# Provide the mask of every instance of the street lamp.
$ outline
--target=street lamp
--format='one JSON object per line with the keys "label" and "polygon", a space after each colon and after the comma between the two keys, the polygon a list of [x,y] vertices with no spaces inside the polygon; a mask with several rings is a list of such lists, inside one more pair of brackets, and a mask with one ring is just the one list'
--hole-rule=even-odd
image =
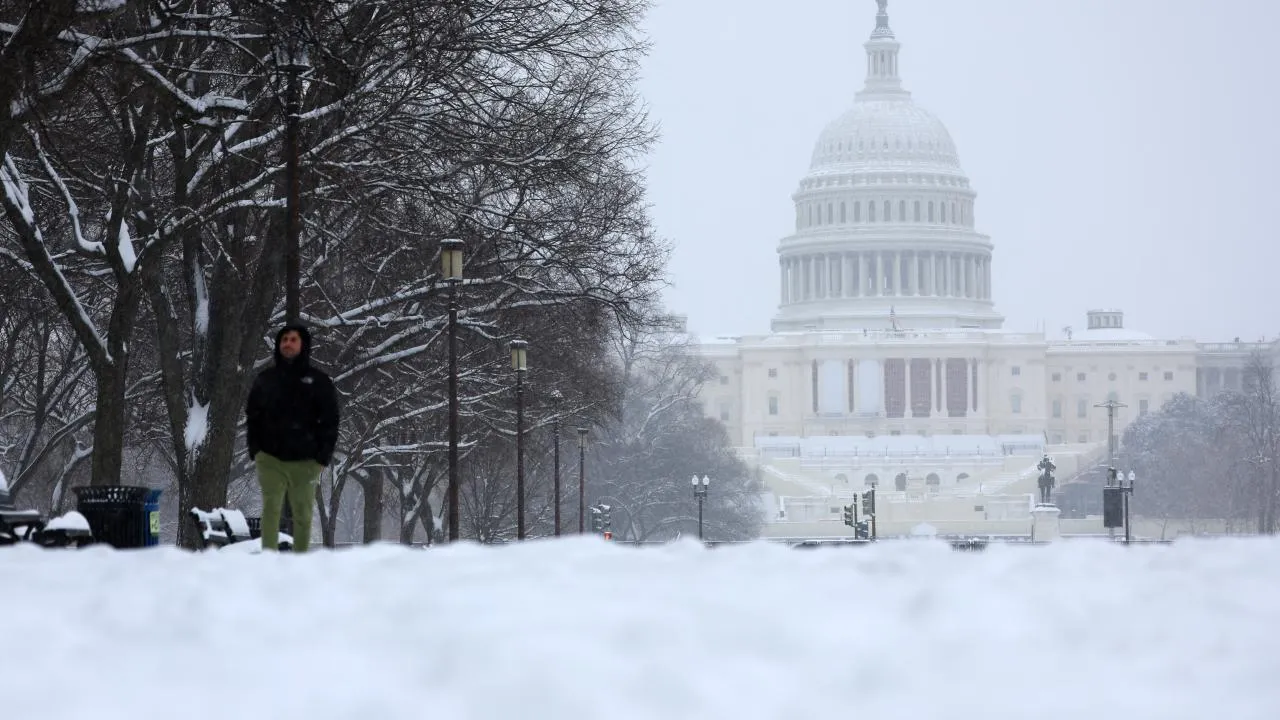
{"label": "street lamp", "polygon": [[579,534],[585,534],[585,516],[586,512],[585,499],[585,451],[587,444],[587,437],[589,430],[584,427],[577,427],[578,438],[579,458],[579,521],[578,526]]}
{"label": "street lamp", "polygon": [[286,319],[290,324],[300,320],[300,193],[298,131],[301,101],[298,77],[310,69],[309,58],[301,21],[294,6],[290,3],[288,13],[289,24],[277,39],[273,52],[276,67],[287,74],[285,148],[287,197],[286,202],[286,248],[285,257]]}
{"label": "street lamp", "polygon": [[458,311],[457,288],[463,278],[463,241],[459,239],[445,239],[440,242],[441,276],[449,285],[448,316],[448,357],[449,439],[447,500],[448,508],[449,541],[456,541],[459,537],[458,417],[458,376],[456,342],[457,336],[457,315]]}
{"label": "street lamp", "polygon": [[1136,475],[1134,471],[1130,470],[1127,475],[1128,485],[1124,492],[1124,509],[1125,541],[1127,545],[1131,542],[1130,515],[1130,497],[1133,492]]}
{"label": "street lamp", "polygon": [[561,495],[560,472],[560,418],[559,413],[561,404],[563,400],[563,394],[557,389],[553,389],[549,395],[553,405],[553,493],[554,515],[554,536],[561,536]]}
{"label": "street lamp", "polygon": [[704,540],[703,523],[703,508],[710,481],[709,477],[704,475],[701,480],[695,474],[692,478],[693,493],[698,502],[698,526],[699,540]]}
{"label": "street lamp", "polygon": [[525,540],[525,501],[523,455],[523,377],[527,368],[526,359],[527,341],[517,339],[510,342],[510,348],[512,368],[516,373],[516,402],[517,418],[516,422],[517,522],[517,540]]}

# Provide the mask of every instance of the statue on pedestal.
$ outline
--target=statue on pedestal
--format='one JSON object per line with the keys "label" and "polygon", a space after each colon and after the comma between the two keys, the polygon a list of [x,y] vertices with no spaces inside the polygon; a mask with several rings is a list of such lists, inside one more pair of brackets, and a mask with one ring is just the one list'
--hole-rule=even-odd
{"label": "statue on pedestal", "polygon": [[1057,467],[1046,453],[1037,466],[1037,469],[1041,470],[1038,483],[1040,494],[1040,503],[1046,505],[1051,504],[1051,492],[1055,485],[1055,481],[1053,473]]}

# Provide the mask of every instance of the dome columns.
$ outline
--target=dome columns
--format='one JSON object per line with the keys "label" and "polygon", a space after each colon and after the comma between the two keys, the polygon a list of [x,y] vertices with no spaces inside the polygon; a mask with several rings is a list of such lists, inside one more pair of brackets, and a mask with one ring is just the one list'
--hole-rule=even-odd
{"label": "dome columns", "polygon": [[888,297],[896,298],[915,297],[950,298],[991,302],[991,258],[986,252],[937,250],[867,249],[830,251],[796,251],[780,257],[780,299],[783,306],[815,301]]}

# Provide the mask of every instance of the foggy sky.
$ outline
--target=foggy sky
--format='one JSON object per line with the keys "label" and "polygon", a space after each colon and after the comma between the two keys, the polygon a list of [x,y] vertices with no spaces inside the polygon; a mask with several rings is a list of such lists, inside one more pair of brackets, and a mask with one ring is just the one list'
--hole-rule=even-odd
{"label": "foggy sky", "polygon": [[[1056,339],[1065,325],[1082,328],[1088,308],[1117,307],[1126,312],[1126,326],[1164,337],[1253,340],[1280,334],[1275,272],[1280,263],[1280,123],[1277,119],[1280,1],[1254,0],[889,0],[890,23],[900,43],[903,86],[948,127],[976,194],[975,226],[993,241],[993,297],[1009,331],[1045,330]],[[688,314],[691,330],[705,336],[767,332],[778,303],[778,240],[793,230],[795,192],[821,129],[850,106],[866,74],[863,44],[874,27],[875,0],[656,0],[645,27],[652,43],[640,90],[663,137],[647,163],[651,201],[658,231],[675,245],[666,302],[672,311]]]}

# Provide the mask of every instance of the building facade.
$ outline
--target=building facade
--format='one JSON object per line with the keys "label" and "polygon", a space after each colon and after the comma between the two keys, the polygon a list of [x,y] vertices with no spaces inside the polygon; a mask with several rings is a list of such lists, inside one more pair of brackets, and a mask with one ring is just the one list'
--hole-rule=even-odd
{"label": "building facade", "polygon": [[[792,198],[796,210],[794,231],[779,241],[780,297],[769,335],[702,339],[698,349],[720,372],[701,395],[706,412],[724,422],[737,446],[759,453],[785,446],[794,454],[846,458],[836,463],[807,462],[810,471],[773,473],[786,492],[802,494],[840,477],[873,485],[888,471],[904,492],[919,477],[941,487],[967,479],[1007,488],[1027,474],[1003,463],[982,475],[984,451],[1035,456],[1049,448],[1084,458],[1142,414],[1156,411],[1178,392],[1204,396],[1241,387],[1244,366],[1255,351],[1280,359],[1280,342],[1202,344],[1187,338],[1161,339],[1128,329],[1122,310],[1087,310],[1082,328],[1051,339],[1045,333],[1004,330],[992,281],[992,240],[979,231],[977,194],[964,173],[955,145],[942,122],[915,102],[898,73],[900,45],[889,25],[886,0],[879,0],[875,27],[866,43],[866,80],[851,109],[824,128],[814,147],[810,167]],[[888,461],[894,452],[913,459],[897,472]],[[951,456],[970,454],[968,467]],[[990,483],[1003,473],[1008,483]]]}

